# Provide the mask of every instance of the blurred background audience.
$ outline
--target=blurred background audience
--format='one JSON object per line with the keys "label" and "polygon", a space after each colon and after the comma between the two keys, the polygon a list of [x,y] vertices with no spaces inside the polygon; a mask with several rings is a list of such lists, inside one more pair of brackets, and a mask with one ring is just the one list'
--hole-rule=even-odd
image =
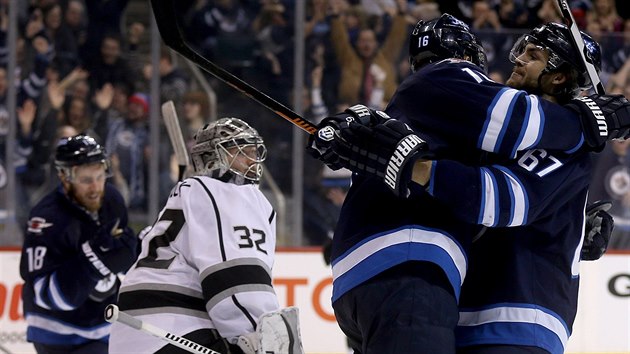
{"label": "blurred background audience", "polygon": [[[290,213],[303,211],[302,239],[292,241],[287,228],[284,235],[279,233],[279,244],[320,246],[327,241],[348,177],[332,178],[322,164],[305,157],[302,175],[303,197],[301,206],[293,205],[295,150],[302,154],[303,146],[294,147],[292,125],[281,122],[275,114],[194,66],[166,47],[161,47],[157,69],[151,66],[151,15],[145,0],[18,0],[18,40],[14,53],[7,47],[8,0],[0,0],[0,221],[3,226],[7,216],[5,206],[9,198],[15,201],[15,220],[21,226],[32,203],[51,188],[51,153],[58,138],[77,133],[89,133],[106,146],[112,160],[112,180],[122,192],[131,211],[132,226],[139,229],[154,219],[148,214],[149,180],[159,178],[157,199],[164,201],[176,179],[176,165],[161,119],[158,125],[160,146],[151,146],[150,101],[174,101],[180,117],[183,134],[189,144],[197,128],[221,116],[252,116],[270,151],[266,167],[267,177],[261,186],[283,210],[285,220],[291,220]],[[181,24],[188,42],[202,55],[286,106],[295,106],[295,42],[304,42],[303,86],[300,111],[313,123],[358,101],[375,108],[384,108],[398,84],[409,75],[407,55],[409,29],[420,19],[430,19],[447,11],[468,23],[479,36],[488,54],[490,78],[502,82],[512,68],[506,55],[519,35],[542,23],[562,20],[554,0],[305,0],[304,39],[295,36],[296,0],[196,0],[178,2]],[[603,47],[602,80],[608,90],[630,96],[630,7],[625,0],[569,0],[579,27],[594,36]],[[626,142],[611,143],[597,159],[598,169],[593,181],[592,199],[613,199],[617,228],[611,247],[630,249],[630,182]],[[6,157],[9,115],[16,117],[13,156]],[[7,191],[7,159],[11,160],[16,178],[15,190]],[[9,112],[7,96],[9,84],[16,86],[16,112]],[[157,74],[160,79],[159,97],[149,97],[150,79]],[[148,175],[148,160],[158,154],[159,176]],[[11,234],[1,239],[4,245],[21,245],[21,235]],[[7,72],[9,55],[16,55],[17,67],[13,76]]]}

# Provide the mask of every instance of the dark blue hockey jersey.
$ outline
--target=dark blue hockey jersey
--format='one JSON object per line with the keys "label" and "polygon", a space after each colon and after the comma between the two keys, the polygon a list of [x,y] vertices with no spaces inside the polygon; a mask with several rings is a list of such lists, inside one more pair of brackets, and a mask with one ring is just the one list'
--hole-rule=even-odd
{"label": "dark blue hockey jersey", "polygon": [[[107,305],[116,301],[120,282],[115,274],[103,279],[95,277],[81,249],[81,244],[95,236],[99,225],[86,211],[66,197],[61,186],[58,188],[47,195],[31,210],[29,222],[27,226],[20,265],[20,273],[25,282],[22,295],[25,319],[28,325],[27,334],[28,341],[54,345],[74,345],[83,343],[89,340],[107,340],[111,325],[104,320],[104,310]],[[120,218],[119,228],[127,227],[127,213],[122,196],[112,185],[106,184],[103,204],[98,214],[101,224]]]}
{"label": "dark blue hockey jersey", "polygon": [[[490,81],[474,65],[463,62],[444,61],[424,68],[403,82],[386,110],[389,115],[406,122],[425,139],[441,159],[435,162],[427,193],[417,187],[409,199],[396,199],[380,180],[355,176],[342,210],[333,240],[332,260],[333,268],[333,302],[349,290],[392,266],[410,260],[420,260],[434,263],[442,268],[450,281],[455,295],[459,298],[462,284],[467,275],[471,241],[483,232],[484,226],[496,228],[485,233],[503,233],[508,240],[524,233],[552,250],[546,251],[532,244],[530,259],[532,266],[541,268],[548,263],[555,265],[555,269],[530,275],[530,280],[544,283],[560,281],[559,292],[567,299],[565,304],[542,304],[521,289],[513,290],[523,296],[521,303],[547,313],[560,327],[546,326],[557,340],[545,342],[555,348],[564,346],[575,315],[571,302],[577,298],[577,266],[583,226],[583,213],[590,174],[590,158],[581,148],[583,141],[578,117],[568,109]],[[508,293],[510,289],[495,289],[486,289],[493,293]],[[494,299],[478,306],[496,306]],[[492,253],[478,255],[474,257],[494,258]],[[581,220],[568,220],[573,215],[582,215]],[[443,98],[446,93],[453,98],[446,103]],[[502,321],[499,317],[488,321]],[[501,343],[512,343],[511,338]]]}
{"label": "dark blue hockey jersey", "polygon": [[471,167],[452,161],[435,161],[429,191],[438,201],[448,201],[460,219],[491,226],[467,251],[469,264],[460,299],[460,318],[457,333],[458,346],[466,346],[484,344],[515,344],[541,347],[554,354],[563,353],[576,315],[579,279],[579,262],[584,230],[584,214],[590,178],[591,160],[587,153],[565,154],[543,150],[532,150],[520,154],[518,159],[500,166]]}
{"label": "dark blue hockey jersey", "polygon": [[408,123],[420,137],[426,140],[433,151],[442,152],[441,156],[450,157],[459,160],[465,157],[466,153],[474,148],[508,157],[515,157],[517,152],[535,148],[573,152],[580,148],[584,141],[579,118],[576,113],[566,108],[520,90],[513,89],[492,81],[476,66],[469,62],[453,59],[449,59],[425,67],[402,82],[386,110],[390,116]]}

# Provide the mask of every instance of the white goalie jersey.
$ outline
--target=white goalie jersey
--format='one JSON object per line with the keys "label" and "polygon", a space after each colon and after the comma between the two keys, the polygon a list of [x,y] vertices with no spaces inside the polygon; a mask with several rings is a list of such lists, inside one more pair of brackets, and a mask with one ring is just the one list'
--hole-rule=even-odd
{"label": "white goalie jersey", "polygon": [[[187,178],[175,186],[157,221],[142,241],[142,250],[136,263],[125,277],[120,290],[118,305],[122,311],[177,335],[195,338],[194,334],[213,328],[231,343],[236,343],[238,335],[255,332],[257,321],[262,314],[280,309],[272,284],[271,272],[276,244],[275,212],[263,193],[254,185],[237,185],[202,176]],[[110,339],[110,353],[153,353],[166,345],[164,341],[116,322],[112,327]]]}

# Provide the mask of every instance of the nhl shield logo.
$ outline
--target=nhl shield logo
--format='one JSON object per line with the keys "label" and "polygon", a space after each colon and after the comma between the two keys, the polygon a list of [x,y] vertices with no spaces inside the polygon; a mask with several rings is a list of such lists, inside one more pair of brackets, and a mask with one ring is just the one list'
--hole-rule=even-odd
{"label": "nhl shield logo", "polygon": [[28,227],[27,231],[33,233],[37,234],[41,234],[43,229],[49,227],[53,225],[52,223],[47,223],[45,219],[40,217],[32,217],[28,222]]}

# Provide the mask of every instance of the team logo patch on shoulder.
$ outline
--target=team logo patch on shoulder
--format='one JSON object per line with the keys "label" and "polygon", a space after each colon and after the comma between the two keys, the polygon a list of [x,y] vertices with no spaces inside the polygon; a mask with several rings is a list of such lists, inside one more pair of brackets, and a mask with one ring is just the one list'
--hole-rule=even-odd
{"label": "team logo patch on shoulder", "polygon": [[45,219],[40,217],[32,217],[28,222],[28,227],[27,231],[32,233],[41,234],[43,229],[48,227],[53,226],[53,223],[47,223]]}

